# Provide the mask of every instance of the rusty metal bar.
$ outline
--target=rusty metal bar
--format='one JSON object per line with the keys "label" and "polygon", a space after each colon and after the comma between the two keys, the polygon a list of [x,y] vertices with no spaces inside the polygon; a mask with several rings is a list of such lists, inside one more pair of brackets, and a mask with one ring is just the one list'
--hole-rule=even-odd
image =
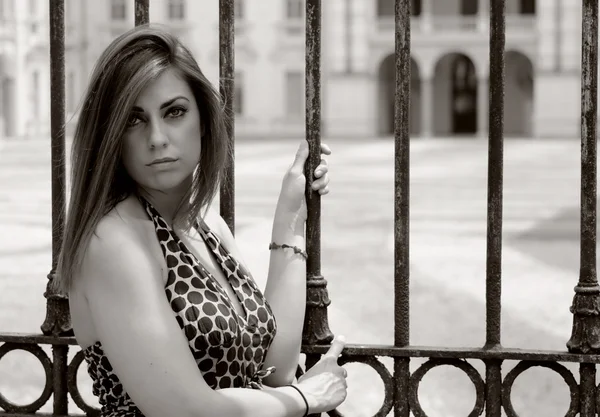
{"label": "rusty metal bar", "polygon": [[[302,338],[304,344],[312,345],[317,344],[329,344],[334,338],[329,328],[327,312],[327,307],[330,303],[327,290],[327,282],[321,274],[321,199],[319,193],[311,189],[310,185],[314,179],[313,174],[321,159],[321,15],[322,11],[321,0],[307,0],[305,16],[306,22],[305,77],[306,112],[305,116],[306,132],[306,139],[309,145],[309,156],[305,165],[307,214],[306,235],[306,244],[308,256],[307,265],[307,302],[305,319]],[[311,366],[319,357],[307,357],[307,367]]]}
{"label": "rusty metal bar", "polygon": [[580,367],[580,417],[592,417],[596,416],[596,386],[595,382],[596,378],[596,368],[594,364],[586,363],[581,363],[579,369]]}
{"label": "rusty metal bar", "polygon": [[[395,77],[394,128],[395,139],[394,238],[395,245],[394,256],[394,293],[395,309],[394,324],[395,328],[394,337],[394,345],[398,347],[409,346],[409,305],[410,279],[409,256],[410,214],[409,210],[410,188],[410,136],[409,125],[411,78],[411,7],[410,0],[395,0]],[[409,392],[409,358],[394,360],[394,374],[396,386],[394,390],[394,412],[396,417],[408,417],[410,413],[410,407],[408,402]]]}
{"label": "rusty metal bar", "polygon": [[503,152],[504,116],[505,51],[505,0],[496,0],[491,2],[490,18],[489,61],[490,82],[489,117],[488,174],[487,248],[486,271],[486,347],[491,348],[501,344],[501,274],[503,195]]}
{"label": "rusty metal bar", "polygon": [[55,276],[59,253],[63,235],[66,206],[65,131],[65,41],[64,12],[64,0],[50,0],[49,5],[50,26],[49,24],[50,50],[51,131],[51,177],[52,209],[52,264],[48,279],[47,289],[44,295],[47,300],[47,311],[45,320],[41,327],[42,332],[47,335],[72,335],[68,301],[65,295],[57,293],[51,285]]}
{"label": "rusty metal bar", "polygon": [[576,287],[571,310],[573,314],[573,324],[571,337],[566,346],[570,352],[600,352],[600,288],[598,284],[596,267],[597,189],[597,133],[598,43],[598,0],[583,0],[582,27],[582,61],[581,84],[581,194],[580,243],[580,268],[579,281]]}
{"label": "rusty metal bar", "polygon": [[[305,165],[306,188],[305,193],[307,208],[306,237],[307,258],[307,277],[306,312],[303,328],[302,339],[303,345],[329,344],[333,339],[333,335],[329,328],[327,310],[330,303],[327,290],[327,282],[321,274],[321,195],[310,188],[310,184],[314,181],[313,173],[321,160],[321,37],[321,29],[322,7],[321,0],[307,0],[305,6],[305,98],[306,102],[305,123],[305,133],[309,148],[309,156]],[[321,357],[317,354],[308,354],[306,358],[306,369],[311,368]],[[327,413],[331,416],[341,416],[339,412],[335,410]]]}
{"label": "rusty metal bar", "polygon": [[[410,346],[400,347],[384,345],[367,345],[347,344],[344,350],[344,356],[350,357],[357,356],[382,356],[396,358],[458,358],[483,360],[488,359],[521,360],[543,362],[588,363],[600,364],[600,354],[585,354],[571,353],[564,351],[542,350],[535,350],[499,347],[493,350],[478,348],[460,348],[421,346]],[[78,344],[74,337],[45,336],[38,334],[26,334],[2,332],[0,336],[0,343],[32,344],[45,345],[66,345],[77,346]],[[320,355],[326,353],[329,347],[325,345],[302,345],[303,353]]]}
{"label": "rusty metal bar", "polygon": [[235,50],[235,25],[234,0],[219,0],[219,43],[220,47],[219,64],[220,86],[220,94],[224,103],[224,111],[227,122],[226,129],[227,139],[229,142],[231,150],[230,157],[227,162],[226,171],[226,177],[220,189],[220,213],[233,234],[235,233],[235,179],[234,175],[235,127],[234,120],[233,105],[235,90],[235,58],[234,54]]}
{"label": "rusty metal bar", "polygon": [[67,370],[68,350],[69,349],[68,345],[55,345],[52,347],[53,357],[53,413],[56,415],[64,415],[68,414],[68,389],[67,378],[68,374]]}
{"label": "rusty metal bar", "polygon": [[135,0],[134,9],[135,7],[135,26],[143,25],[149,23],[149,0]]}
{"label": "rusty metal bar", "polygon": [[[489,75],[489,130],[488,153],[487,242],[486,275],[486,338],[485,349],[494,349],[501,346],[501,275],[502,251],[503,195],[503,156],[504,122],[505,66],[505,0],[495,0],[490,2]],[[501,359],[486,360],[485,409],[486,417],[502,417],[502,390]]]}

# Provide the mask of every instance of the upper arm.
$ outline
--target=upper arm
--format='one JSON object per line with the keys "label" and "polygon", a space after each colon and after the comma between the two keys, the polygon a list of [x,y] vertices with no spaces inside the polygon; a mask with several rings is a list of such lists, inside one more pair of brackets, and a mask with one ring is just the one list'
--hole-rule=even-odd
{"label": "upper arm", "polygon": [[131,230],[125,225],[109,220],[100,225],[95,236],[91,239],[80,271],[85,282],[84,287],[96,333],[113,368],[127,392],[143,413],[148,416],[185,415],[212,415],[222,406],[214,392],[204,381],[198,369],[185,337],[178,325],[165,295],[159,269]]}

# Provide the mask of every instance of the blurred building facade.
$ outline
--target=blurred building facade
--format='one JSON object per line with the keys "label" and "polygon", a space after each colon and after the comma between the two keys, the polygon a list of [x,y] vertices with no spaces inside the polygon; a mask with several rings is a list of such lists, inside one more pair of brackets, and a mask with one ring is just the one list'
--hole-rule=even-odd
{"label": "blurred building facade", "polygon": [[[412,43],[410,132],[416,137],[464,135],[478,137],[487,136],[489,23],[489,0],[412,0],[411,39]],[[506,64],[505,131],[507,135],[539,137],[575,137],[579,136],[580,106],[581,2],[574,0],[541,1],[529,0],[506,0]],[[390,136],[393,131],[394,65],[394,0],[323,0],[322,61],[322,90],[323,134],[330,136]],[[304,0],[236,0],[236,96],[234,104],[237,136],[300,136],[304,134],[304,48]],[[47,135],[50,127],[49,15],[48,2],[44,0],[0,0],[0,136],[21,137]],[[72,130],[88,77],[99,54],[114,37],[130,28],[134,20],[134,0],[65,0],[66,42],[66,103],[68,130]],[[211,81],[218,85],[218,0],[150,0],[151,21],[167,24],[188,45]]]}

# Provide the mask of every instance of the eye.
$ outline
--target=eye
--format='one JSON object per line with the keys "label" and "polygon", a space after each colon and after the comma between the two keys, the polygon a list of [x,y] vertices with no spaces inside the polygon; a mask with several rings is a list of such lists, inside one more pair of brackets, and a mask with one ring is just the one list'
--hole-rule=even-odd
{"label": "eye", "polygon": [[183,116],[186,112],[187,114],[187,109],[182,107],[174,107],[170,109],[169,108],[168,115],[169,115],[175,118],[176,118]]}
{"label": "eye", "polygon": [[127,126],[130,127],[136,126],[139,123],[137,122],[141,122],[143,120],[136,114],[131,114],[127,122]]}

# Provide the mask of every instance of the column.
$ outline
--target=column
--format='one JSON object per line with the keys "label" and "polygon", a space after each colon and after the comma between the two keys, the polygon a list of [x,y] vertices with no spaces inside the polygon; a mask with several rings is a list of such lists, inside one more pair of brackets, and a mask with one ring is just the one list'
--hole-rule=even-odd
{"label": "column", "polygon": [[27,77],[29,72],[25,62],[27,52],[26,37],[26,27],[25,23],[26,19],[24,5],[15,8],[13,17],[15,24],[15,53],[14,94],[12,96],[14,110],[12,114],[14,125],[14,136],[21,139],[27,136],[28,115],[31,111],[28,100],[30,88]]}
{"label": "column", "polygon": [[484,137],[484,138],[488,136],[489,108],[489,84],[487,75],[478,74],[477,99],[477,133],[479,137]]}
{"label": "column", "polygon": [[434,97],[433,78],[432,74],[427,74],[423,73],[421,80],[421,119],[421,137],[427,138],[432,137],[433,131],[433,115]]}
{"label": "column", "polygon": [[4,110],[5,102],[5,98],[4,85],[5,87],[4,74],[0,72],[0,140],[2,140],[6,135],[5,124],[4,120],[5,116],[5,108]]}
{"label": "column", "polygon": [[432,6],[433,0],[421,0],[421,7],[420,22],[421,30],[424,32],[428,32],[432,30]]}
{"label": "column", "polygon": [[478,20],[478,25],[479,31],[485,32],[489,30],[489,25],[490,5],[489,0],[479,0],[478,15],[479,19]]}

